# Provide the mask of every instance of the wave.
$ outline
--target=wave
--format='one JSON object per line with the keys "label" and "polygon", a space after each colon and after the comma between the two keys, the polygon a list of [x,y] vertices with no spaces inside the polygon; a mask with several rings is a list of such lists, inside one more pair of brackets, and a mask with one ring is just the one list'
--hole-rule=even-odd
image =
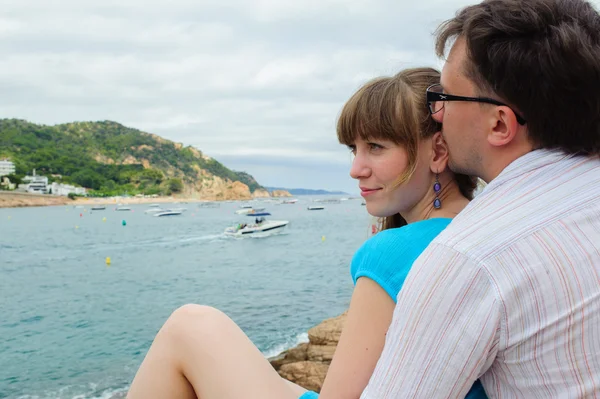
{"label": "wave", "polygon": [[101,392],[90,392],[78,394],[65,394],[64,390],[68,390],[69,386],[64,388],[58,392],[48,392],[42,396],[38,395],[23,395],[16,398],[19,399],[124,399],[129,388],[128,386],[116,389],[114,388],[107,389]]}
{"label": "wave", "polygon": [[290,349],[300,344],[309,342],[308,333],[304,332],[297,335],[289,339],[282,343],[277,344],[262,352],[266,358],[270,358],[278,355],[286,350]]}

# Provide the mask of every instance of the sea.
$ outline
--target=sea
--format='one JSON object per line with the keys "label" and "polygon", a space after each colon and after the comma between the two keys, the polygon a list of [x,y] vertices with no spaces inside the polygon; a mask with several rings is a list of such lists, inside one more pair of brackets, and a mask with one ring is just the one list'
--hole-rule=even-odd
{"label": "sea", "polygon": [[348,307],[353,284],[348,270],[352,255],[370,235],[372,220],[358,199],[325,204],[325,210],[309,211],[306,207],[325,197],[299,197],[298,203],[255,202],[272,214],[267,219],[291,221],[285,231],[258,238],[232,238],[224,235],[225,228],[254,218],[234,213],[247,202],[221,202],[217,208],[199,207],[197,203],[169,204],[187,209],[181,216],[157,217],[145,213],[149,205],[131,205],[131,211],[115,211],[115,203],[100,211],[92,211],[89,206],[68,206],[0,209],[0,398],[39,399],[107,399],[126,391],[160,327],[174,310],[187,303],[205,304],[221,309],[239,325],[267,358],[308,340],[307,330],[327,318],[339,315]]}

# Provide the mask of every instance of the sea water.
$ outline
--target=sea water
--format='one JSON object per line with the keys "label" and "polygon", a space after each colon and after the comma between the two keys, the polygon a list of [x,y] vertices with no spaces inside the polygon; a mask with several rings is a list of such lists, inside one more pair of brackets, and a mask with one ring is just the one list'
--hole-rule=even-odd
{"label": "sea water", "polygon": [[158,330],[173,310],[186,303],[207,304],[221,309],[235,321],[266,356],[272,356],[307,339],[306,331],[326,318],[338,315],[347,308],[353,286],[349,273],[349,264],[353,253],[371,233],[371,220],[360,200],[343,201],[338,204],[326,204],[326,210],[307,211],[311,198],[302,197],[296,204],[261,203],[274,220],[290,220],[285,232],[262,238],[228,238],[222,233],[229,225],[252,221],[252,217],[235,214],[241,203],[221,203],[219,208],[199,208],[196,203],[169,205],[188,208],[181,216],[157,217],[145,213],[149,205],[133,205],[130,212],[115,211],[114,203],[101,212],[72,206],[8,209],[0,209],[0,398],[79,398],[109,398],[116,392],[126,390]]}

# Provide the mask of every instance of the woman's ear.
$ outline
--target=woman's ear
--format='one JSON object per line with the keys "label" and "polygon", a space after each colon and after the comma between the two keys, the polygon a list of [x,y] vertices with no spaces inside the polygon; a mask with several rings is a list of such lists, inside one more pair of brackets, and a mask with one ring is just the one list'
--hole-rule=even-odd
{"label": "woman's ear", "polygon": [[444,171],[446,168],[448,163],[449,153],[448,147],[440,132],[436,132],[431,140],[432,150],[430,164],[430,168],[433,173],[438,173]]}

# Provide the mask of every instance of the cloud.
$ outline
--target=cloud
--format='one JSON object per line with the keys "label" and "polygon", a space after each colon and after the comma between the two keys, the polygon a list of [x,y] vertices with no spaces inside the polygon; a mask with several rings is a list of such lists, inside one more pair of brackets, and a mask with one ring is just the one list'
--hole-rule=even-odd
{"label": "cloud", "polygon": [[[392,74],[405,67],[423,65],[441,65],[433,54],[432,32],[439,22],[452,16],[456,10],[471,2],[464,0],[432,0],[425,2],[402,0],[165,0],[4,0],[0,30],[0,115],[49,124],[86,120],[112,120],[200,148],[205,153],[256,174],[252,168],[269,158],[273,170],[262,184],[282,186],[293,176],[301,176],[310,165],[298,163],[277,166],[276,161],[309,159],[312,164],[344,164],[347,150],[336,142],[335,120],[345,101],[365,81],[382,74]],[[333,187],[348,176],[346,169],[338,179],[325,173],[310,180],[312,188]]]}

